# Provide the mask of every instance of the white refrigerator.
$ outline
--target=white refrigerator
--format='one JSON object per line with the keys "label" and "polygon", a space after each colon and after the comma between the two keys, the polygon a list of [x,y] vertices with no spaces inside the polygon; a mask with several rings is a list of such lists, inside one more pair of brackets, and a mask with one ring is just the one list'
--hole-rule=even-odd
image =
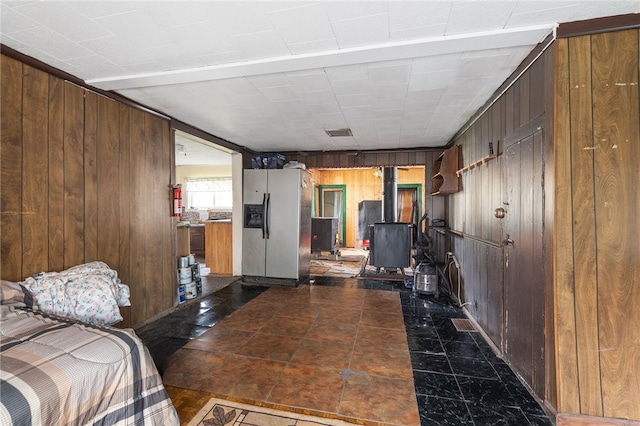
{"label": "white refrigerator", "polygon": [[273,285],[297,285],[308,278],[310,269],[311,247],[311,173],[302,169],[292,168],[290,169],[248,169],[244,171],[243,188],[243,245],[242,268],[243,282],[250,284]]}

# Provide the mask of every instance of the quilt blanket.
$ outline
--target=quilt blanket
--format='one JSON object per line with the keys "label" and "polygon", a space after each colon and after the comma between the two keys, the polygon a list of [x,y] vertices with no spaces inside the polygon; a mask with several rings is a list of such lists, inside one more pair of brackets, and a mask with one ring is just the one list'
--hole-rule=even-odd
{"label": "quilt blanket", "polygon": [[100,327],[51,317],[45,314],[2,304],[0,327],[0,425],[179,425],[180,421],[148,351],[133,331],[106,327]]}

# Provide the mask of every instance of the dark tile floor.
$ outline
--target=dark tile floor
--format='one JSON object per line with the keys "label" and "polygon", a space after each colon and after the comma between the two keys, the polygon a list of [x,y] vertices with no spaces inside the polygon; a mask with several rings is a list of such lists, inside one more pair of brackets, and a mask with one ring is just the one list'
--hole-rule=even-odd
{"label": "dark tile floor", "polygon": [[[451,322],[451,318],[466,318],[461,309],[447,302],[446,295],[436,299],[430,297],[416,296],[400,282],[328,277],[315,277],[314,285],[348,287],[394,291],[400,292],[408,344],[410,352],[421,425],[553,425],[551,421],[526,389],[503,361],[495,355],[479,333],[457,331]],[[266,289],[258,287],[247,287],[238,282],[234,282],[211,294],[184,304],[173,313],[135,331],[149,348],[161,374],[164,370],[168,357],[188,342],[206,331]]]}

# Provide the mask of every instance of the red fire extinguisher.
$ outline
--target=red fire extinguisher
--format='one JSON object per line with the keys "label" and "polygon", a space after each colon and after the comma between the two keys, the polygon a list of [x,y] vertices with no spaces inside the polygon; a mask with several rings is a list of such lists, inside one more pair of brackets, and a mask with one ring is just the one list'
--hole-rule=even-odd
{"label": "red fire extinguisher", "polygon": [[181,217],[182,215],[182,196],[181,185],[174,185],[173,188],[173,216],[177,217]]}

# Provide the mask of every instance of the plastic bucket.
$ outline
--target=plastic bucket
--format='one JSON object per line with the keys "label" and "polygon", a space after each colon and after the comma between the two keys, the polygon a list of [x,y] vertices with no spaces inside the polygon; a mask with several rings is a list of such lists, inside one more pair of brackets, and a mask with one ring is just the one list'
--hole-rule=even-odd
{"label": "plastic bucket", "polygon": [[178,273],[179,283],[182,284],[186,284],[192,281],[192,268],[188,267],[184,267],[186,268],[180,268],[178,269]]}
{"label": "plastic bucket", "polygon": [[186,299],[192,299],[196,297],[197,295],[197,287],[195,282],[190,282],[185,285]]}

